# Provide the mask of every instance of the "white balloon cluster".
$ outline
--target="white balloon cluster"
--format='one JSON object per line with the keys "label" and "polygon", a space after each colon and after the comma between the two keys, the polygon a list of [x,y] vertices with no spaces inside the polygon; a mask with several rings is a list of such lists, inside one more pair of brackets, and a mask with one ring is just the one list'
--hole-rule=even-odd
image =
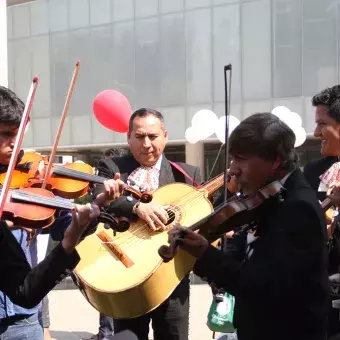
{"label": "white balloon cluster", "polygon": [[[226,117],[224,116],[218,118],[214,112],[210,110],[198,110],[194,115],[192,119],[192,123],[190,127],[186,130],[185,135],[186,140],[190,143],[194,144],[201,140],[205,140],[206,139],[215,133],[217,137],[221,142],[221,143],[225,143],[225,135]],[[229,119],[228,131],[230,136],[231,133],[240,122],[236,117],[228,115]]]}
{"label": "white balloon cluster", "polygon": [[296,136],[295,147],[299,147],[300,146],[305,142],[306,138],[306,132],[305,130],[302,126],[302,120],[300,116],[295,112],[293,112],[288,108],[284,106],[278,106],[272,110],[272,114],[276,115],[277,117],[285,123],[292,129]]}

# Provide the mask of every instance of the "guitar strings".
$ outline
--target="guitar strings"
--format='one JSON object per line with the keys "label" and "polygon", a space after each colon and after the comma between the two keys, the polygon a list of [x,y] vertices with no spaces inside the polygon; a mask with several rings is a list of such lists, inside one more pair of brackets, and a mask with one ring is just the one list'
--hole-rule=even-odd
{"label": "guitar strings", "polygon": [[[144,224],[138,226],[137,229],[128,232],[122,233],[117,236],[113,242],[108,242],[116,245],[126,249],[128,245],[129,247],[134,246],[144,241],[144,239],[152,236],[156,232],[151,230],[147,223],[142,223]],[[190,208],[198,202],[205,193],[201,191],[191,192],[186,194],[174,201],[175,205],[172,205],[171,208],[179,209],[184,208]],[[169,210],[169,221],[174,217],[176,217],[176,213],[170,209],[166,209]],[[146,232],[146,234],[142,232]]]}

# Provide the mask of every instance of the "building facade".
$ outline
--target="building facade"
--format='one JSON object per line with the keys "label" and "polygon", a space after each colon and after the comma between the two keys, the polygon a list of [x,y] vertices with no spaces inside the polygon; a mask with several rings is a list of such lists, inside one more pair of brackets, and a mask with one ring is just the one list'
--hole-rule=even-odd
{"label": "building facade", "polygon": [[[96,94],[105,89],[111,88],[122,92],[129,100],[133,108],[148,107],[156,108],[164,114],[170,140],[167,152],[177,158],[200,164],[207,177],[220,145],[215,135],[203,144],[186,145],[184,135],[194,113],[201,109],[211,109],[219,116],[224,115],[224,93],[223,66],[231,63],[233,68],[231,83],[231,114],[242,119],[255,112],[268,111],[279,105],[284,105],[301,115],[306,131],[311,135],[314,129],[314,114],[310,98],[321,89],[339,83],[340,0],[37,0],[15,5],[8,1],[7,14],[8,42],[8,84],[22,99],[26,98],[32,77],[38,74],[40,81],[32,114],[32,121],[24,142],[26,147],[47,150],[53,143],[73,70],[78,59],[81,63],[78,79],[60,142],[60,150],[66,153],[76,152],[99,157],[104,148],[126,146],[126,136],[105,129],[96,121],[92,112],[92,102]],[[310,140],[300,149],[303,161],[318,156],[318,144]]]}

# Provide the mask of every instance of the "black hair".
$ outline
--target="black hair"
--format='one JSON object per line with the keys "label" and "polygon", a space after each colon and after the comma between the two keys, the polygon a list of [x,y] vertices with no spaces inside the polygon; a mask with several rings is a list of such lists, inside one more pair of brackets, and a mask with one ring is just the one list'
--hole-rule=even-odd
{"label": "black hair", "polygon": [[295,150],[294,146],[296,138],[294,133],[291,128],[276,116],[270,113],[256,113],[242,121],[233,131],[230,136],[229,143],[229,153],[234,156],[240,155],[257,156],[268,161],[275,161],[278,157],[282,160],[281,168],[291,171],[298,167],[298,156]]}
{"label": "black hair", "polygon": [[129,131],[130,133],[133,129],[133,122],[135,118],[140,117],[145,117],[149,115],[153,115],[154,116],[160,120],[162,124],[163,127],[164,125],[164,118],[161,112],[158,111],[153,109],[147,108],[141,108],[137,110],[130,116],[129,125]]}
{"label": "black hair", "polygon": [[340,85],[336,85],[336,86],[331,87],[323,90],[317,94],[313,96],[312,101],[312,105],[316,107],[316,106],[323,105],[327,107],[328,113],[330,117],[331,117],[339,123],[340,123]]}
{"label": "black hair", "polygon": [[19,126],[21,121],[24,110],[24,103],[19,99],[15,93],[6,87],[0,86],[0,124],[11,124]]}

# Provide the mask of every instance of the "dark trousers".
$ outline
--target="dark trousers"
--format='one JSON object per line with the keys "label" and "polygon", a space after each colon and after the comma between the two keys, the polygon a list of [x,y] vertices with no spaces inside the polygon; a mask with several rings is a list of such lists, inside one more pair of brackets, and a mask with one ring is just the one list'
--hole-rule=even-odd
{"label": "dark trousers", "polygon": [[114,334],[113,320],[112,317],[107,316],[101,313],[100,314],[99,323],[100,323],[98,336],[99,334],[99,339],[105,339]]}
{"label": "dark trousers", "polygon": [[185,278],[178,286],[169,298],[161,305],[151,312],[143,316],[131,319],[114,319],[114,327],[115,333],[128,329],[136,334],[139,340],[148,340],[149,327],[150,319],[152,322],[152,326],[154,333],[153,340],[188,340],[189,326],[189,295],[190,287],[188,278]]}

